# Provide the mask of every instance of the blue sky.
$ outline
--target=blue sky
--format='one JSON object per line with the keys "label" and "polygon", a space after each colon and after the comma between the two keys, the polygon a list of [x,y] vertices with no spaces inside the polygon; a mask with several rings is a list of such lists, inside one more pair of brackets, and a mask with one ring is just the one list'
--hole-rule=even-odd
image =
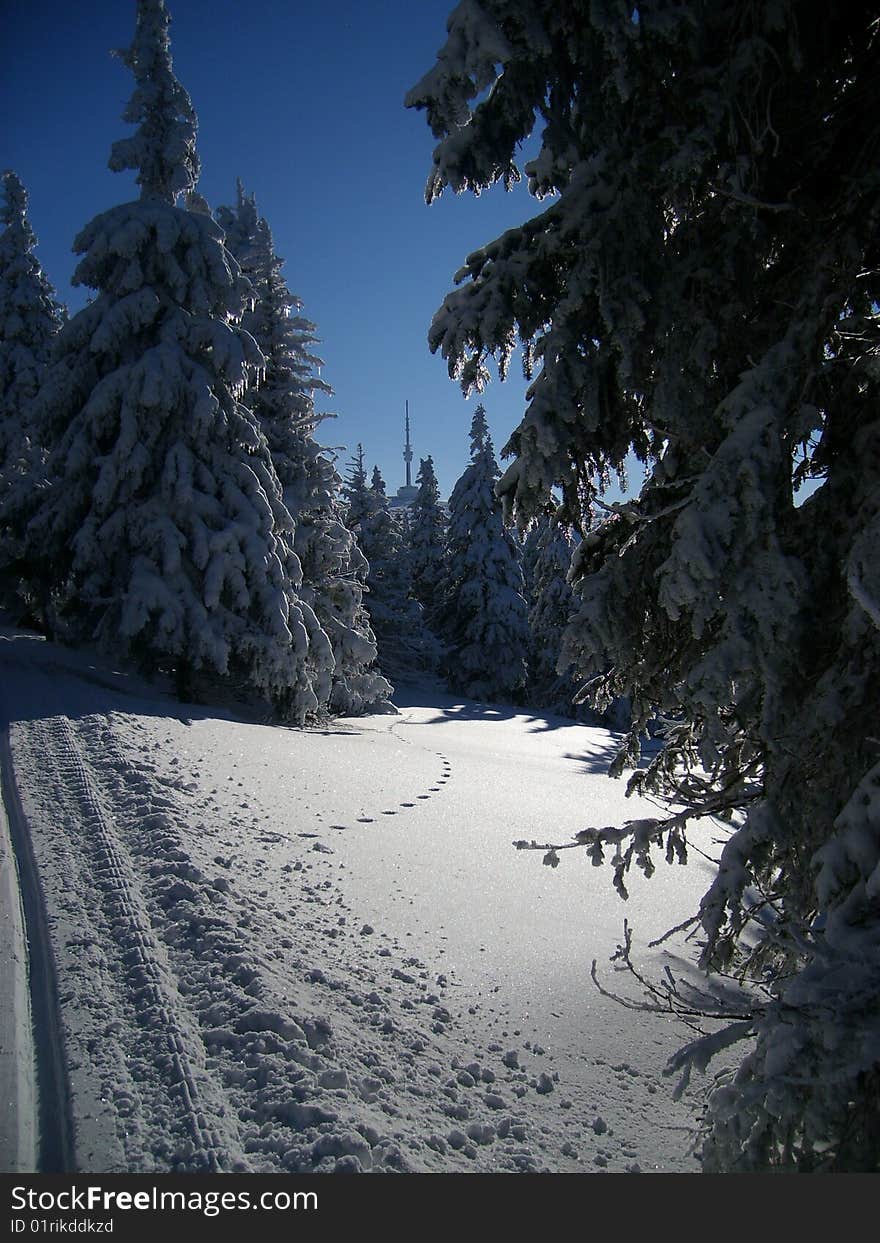
{"label": "blue sky", "polygon": [[[469,424],[477,399],[464,400],[441,358],[430,355],[425,341],[430,321],[467,254],[537,209],[522,184],[508,194],[500,186],[476,198],[446,194],[428,209],[423,196],[434,143],[423,115],[403,108],[404,94],[434,63],[454,0],[324,0],[168,0],[175,72],[191,96],[199,119],[200,189],[212,206],[234,201],[236,177],[240,175],[272,229],[289,284],[318,328],[325,380],[335,389],[326,406],[340,416],[320,429],[323,444],[345,446],[338,460],[343,473],[358,440],[363,442],[369,466],[378,463],[392,492],[403,482],[402,439],[404,401],[410,402],[415,459],[432,454],[444,496],[467,462]],[[73,237],[95,214],[136,196],[133,176],[106,169],[111,143],[132,131],[120,118],[134,84],[130,73],[108,50],[129,44],[134,28],[135,0],[1,0],[0,99],[4,119],[0,168],[13,167],[27,187],[40,261],[63,301],[78,310],[88,291],[71,289]],[[522,415],[524,386],[514,365],[506,383],[493,382],[482,397],[498,451]]]}

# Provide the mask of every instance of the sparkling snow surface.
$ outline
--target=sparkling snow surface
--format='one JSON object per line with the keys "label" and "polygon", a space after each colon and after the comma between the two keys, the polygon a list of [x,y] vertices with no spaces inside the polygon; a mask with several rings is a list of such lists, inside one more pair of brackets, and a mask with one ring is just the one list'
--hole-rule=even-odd
{"label": "sparkling snow surface", "polygon": [[48,902],[69,1060],[78,1161],[81,1170],[430,1171],[697,1171],[687,1145],[700,1100],[692,1094],[675,1103],[663,1064],[689,1033],[667,1018],[628,1010],[599,994],[589,979],[594,957],[605,985],[635,998],[631,982],[608,965],[626,917],[635,928],[639,964],[654,976],[682,949],[681,940],[651,951],[646,942],[693,912],[709,881],[709,865],[695,854],[687,868],[660,866],[652,881],[633,876],[628,904],[616,898],[608,868],[592,869],[583,851],[564,852],[558,869],[541,866],[541,853],[513,850],[513,839],[565,842],[579,828],[656,813],[603,774],[614,740],[608,731],[461,701],[427,685],[398,688],[399,715],[336,720],[321,730],[278,729],[203,706],[189,708],[102,662],[8,631],[0,642],[0,674],[17,780]]}

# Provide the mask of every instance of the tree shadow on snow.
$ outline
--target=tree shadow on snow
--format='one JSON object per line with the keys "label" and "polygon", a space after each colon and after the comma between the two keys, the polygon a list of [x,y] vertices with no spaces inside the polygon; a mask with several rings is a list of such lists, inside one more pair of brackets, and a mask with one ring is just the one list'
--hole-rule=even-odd
{"label": "tree shadow on snow", "polygon": [[449,692],[442,680],[436,677],[423,676],[411,681],[403,680],[395,685],[393,701],[398,708],[426,708],[437,709],[438,715],[423,722],[409,723],[428,725],[462,720],[488,722],[510,721],[516,719],[526,722],[530,732],[546,732],[558,729],[578,727],[582,722],[547,711],[537,711],[533,708],[500,702],[466,698]]}
{"label": "tree shadow on snow", "polygon": [[577,762],[584,773],[607,775],[610,766],[618,752],[622,741],[622,737],[609,734],[605,740],[591,738],[588,750],[577,752],[567,752],[564,758]]}
{"label": "tree shadow on snow", "polygon": [[272,724],[267,718],[268,705],[243,703],[229,695],[219,703],[186,704],[175,697],[171,678],[160,674],[150,678],[97,651],[67,648],[35,632],[7,624],[0,626],[0,724],[62,716],[72,720],[112,712],[176,718],[186,725],[196,720],[233,720],[247,724]]}
{"label": "tree shadow on snow", "polygon": [[[565,758],[581,763],[583,773],[594,774],[607,774],[609,767],[616,757],[625,740],[624,734],[610,732],[605,728],[599,727],[592,730],[588,748],[582,752],[567,752]],[[660,739],[643,736],[641,740],[641,755],[637,768],[646,768],[663,746]],[[626,773],[634,770],[627,768]]]}

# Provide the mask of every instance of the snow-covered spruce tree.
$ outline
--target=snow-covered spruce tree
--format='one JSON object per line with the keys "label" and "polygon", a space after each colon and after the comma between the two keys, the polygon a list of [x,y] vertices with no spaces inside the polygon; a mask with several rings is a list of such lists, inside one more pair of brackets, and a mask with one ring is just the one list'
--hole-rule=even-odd
{"label": "snow-covered spruce tree", "polygon": [[254,337],[265,359],[265,367],[251,376],[242,400],[254,413],[267,440],[285,504],[295,523],[294,548],[303,570],[298,596],[309,637],[308,666],[310,682],[320,703],[345,714],[359,713],[386,702],[392,687],[375,669],[376,645],[362,601],[365,564],[340,513],[341,482],[332,457],[315,439],[315,429],[327,415],[315,411],[315,393],[330,394],[332,389],[316,374],[322,363],[311,348],[317,343],[314,324],[302,316],[302,301],[290,292],[282,274],[283,260],[276,255],[269,225],[258,213],[254,196],[246,194],[239,180],[236,207],[218,207],[217,218],[226,235],[226,244],[250,281],[255,299],[245,310],[241,326]]}
{"label": "snow-covered spruce tree", "polygon": [[566,649],[600,706],[618,693],[631,697],[634,726],[620,763],[637,759],[639,733],[653,713],[671,717],[664,750],[632,787],[673,794],[684,813],[578,835],[597,862],[612,842],[617,883],[634,860],[650,873],[656,849],[684,858],[688,818],[710,812],[732,821],[717,876],[702,902],[703,964],[754,981],[754,1005],[713,1044],[699,1042],[682,1056],[700,1064],[720,1043],[747,1040],[745,1060],[710,1094],[703,1169],[865,1170],[880,1163],[880,772],[875,720],[880,694],[880,295],[880,117],[872,105],[880,76],[878,4],[642,2],[633,6],[542,0],[467,0],[454,11],[439,62],[408,97],[427,113],[438,140],[428,196],[517,179],[516,146],[541,120],[541,151],[526,168],[532,194],[547,201],[534,217],[469,257],[429,334],[467,389],[483,385],[490,353],[505,363],[518,336],[532,380],[525,416],[506,447],[513,460],[498,488],[510,512],[525,523],[558,485],[568,517],[588,529],[601,484],[633,448],[649,467],[639,499],[616,504],[579,547],[574,564],[580,603]]}
{"label": "snow-covered spruce tree", "polygon": [[96,639],[112,650],[132,653],[146,665],[174,669],[181,695],[197,669],[227,675],[273,698],[286,715],[299,720],[317,705],[306,675],[308,636],[295,592],[301,569],[290,542],[294,531],[264,437],[252,413],[239,402],[249,369],[264,362],[252,338],[233,326],[250,291],[210,215],[177,206],[178,196],[193,189],[197,175],[196,118],[189,97],[173,74],[163,0],[139,0],[134,43],[120,54],[137,83],[124,119],[139,127],[133,136],[113,145],[110,168],[136,170],[141,198],[99,215],[76,237],[75,250],[82,256],[73,280],[97,291],[97,297],[65,326],[58,338],[57,361],[48,373],[35,404],[42,441],[50,450],[50,486],[28,531],[33,548],[40,551],[59,633],[74,642]]}
{"label": "snow-covered spruce tree", "polygon": [[377,643],[379,664],[383,671],[393,677],[416,670],[434,668],[439,653],[433,637],[426,629],[422,607],[412,596],[411,570],[405,516],[391,511],[384,481],[378,467],[374,467],[370,485],[364,496],[357,482],[363,472],[362,451],[359,445],[359,457],[353,465],[351,490],[352,508],[348,513],[361,512],[356,528],[358,544],[368,563],[366,606]]}
{"label": "snow-covered spruce tree", "polygon": [[576,546],[575,533],[570,525],[558,522],[552,513],[545,513],[535,519],[528,529],[523,544],[523,568],[529,627],[527,699],[531,705],[569,716],[579,714],[573,700],[577,687],[571,665],[558,669],[563,645],[563,638],[575,610],[575,595],[567,578]]}
{"label": "snow-covered spruce tree", "polygon": [[365,518],[373,514],[376,508],[376,495],[368,480],[365,462],[363,445],[359,443],[355,453],[349,464],[342,490],[345,506],[345,519],[348,529],[356,533],[359,529]]}
{"label": "snow-covered spruce tree", "polygon": [[2,177],[3,196],[0,210],[0,326],[0,592],[4,605],[19,613],[28,611],[23,576],[27,568],[22,563],[22,531],[34,507],[43,475],[41,454],[33,439],[31,427],[31,407],[49,359],[52,343],[63,322],[63,311],[33,251],[37,243],[27,216],[27,193],[16,173],[7,170]]}
{"label": "snow-covered spruce tree", "polygon": [[27,192],[14,171],[8,170],[2,176],[3,199],[0,208],[0,224],[4,225],[0,240],[0,466],[4,465],[11,450],[15,450],[28,431],[29,407],[37,392],[53,341],[63,321],[62,309],[34,253],[36,242],[27,214]]}
{"label": "snow-covered spruce tree", "polygon": [[417,478],[418,492],[410,507],[409,522],[409,538],[411,561],[412,595],[424,607],[429,623],[437,603],[437,596],[443,572],[446,541],[446,516],[440,503],[440,495],[432,457],[421,459]]}
{"label": "snow-covered spruce tree", "polygon": [[367,712],[396,712],[390,701],[393,690],[391,683],[381,674],[377,662],[377,645],[364,600],[368,563],[351,532],[347,532],[348,536],[346,557],[333,580],[332,590],[326,593],[327,612],[322,614],[322,622],[330,637],[336,661],[333,678],[330,707],[333,712],[344,715],[357,715]]}
{"label": "snow-covered spruce tree", "polygon": [[441,639],[449,646],[445,672],[451,689],[477,698],[511,700],[525,687],[528,625],[519,546],[505,526],[493,489],[500,475],[482,404],[475,411],[470,432],[471,461],[456,484],[450,497],[446,565],[436,617]]}

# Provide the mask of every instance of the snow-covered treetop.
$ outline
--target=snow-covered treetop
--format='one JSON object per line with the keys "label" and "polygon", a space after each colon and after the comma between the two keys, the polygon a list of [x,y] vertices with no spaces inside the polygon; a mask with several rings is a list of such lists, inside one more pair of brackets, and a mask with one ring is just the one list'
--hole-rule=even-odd
{"label": "snow-covered treetop", "polygon": [[370,487],[364,462],[364,447],[359,443],[356,451],[348,467],[342,492],[347,507],[346,524],[352,530],[375,512],[377,499],[375,491]]}
{"label": "snow-covered treetop", "polygon": [[428,457],[421,459],[417,480],[419,490],[414,504],[420,508],[437,506],[440,500],[439,485],[437,480],[432,455]]}
{"label": "snow-covered treetop", "polygon": [[163,0],[138,0],[136,32],[132,44],[116,53],[133,72],[137,86],[123,115],[124,120],[139,127],[134,136],[113,143],[108,167],[114,171],[137,170],[142,199],[160,199],[173,204],[179,194],[194,190],[200,171],[196,145],[197,119],[190,97],[173,73],[168,30],[170,19]]}
{"label": "snow-covered treetop", "polygon": [[7,229],[18,227],[27,239],[30,247],[36,243],[27,219],[27,193],[22,183],[13,170],[6,170],[3,174],[2,179],[4,194],[2,205],[0,205],[0,221]]}
{"label": "snow-covered treetop", "polygon": [[61,308],[55,299],[52,287],[43,274],[32,252],[37,243],[27,215],[28,197],[26,189],[14,171],[6,170],[2,176],[2,197],[0,201],[0,222],[4,227],[0,239],[0,331],[4,340],[20,337],[25,327],[25,320],[38,310],[57,327]]}
{"label": "snow-covered treetop", "polygon": [[495,496],[494,486],[499,474],[484,408],[480,404],[474,414],[470,431],[471,461],[457,481],[450,496],[446,562],[436,619],[451,653],[448,674],[450,688],[479,697],[507,698],[524,684],[526,672],[527,615],[519,553],[510,532],[505,528],[500,505]]}
{"label": "snow-covered treetop", "polygon": [[480,458],[484,456],[492,457],[494,462],[494,448],[489,430],[484,407],[481,403],[475,410],[469,435],[471,444],[471,459],[474,463]]}
{"label": "snow-covered treetop", "polygon": [[5,457],[11,439],[15,439],[22,431],[27,406],[37,391],[41,370],[47,359],[50,344],[62,321],[61,307],[33,252],[36,241],[27,216],[27,193],[18,176],[8,169],[2,176],[3,195],[0,199],[0,223],[5,226],[0,236],[0,461]]}
{"label": "snow-covered treetop", "polygon": [[257,411],[263,421],[281,419],[287,426],[296,421],[309,428],[334,415],[314,410],[314,393],[332,394],[332,388],[319,376],[323,361],[311,348],[318,342],[315,324],[303,316],[301,299],[289,290],[282,272],[285,260],[276,254],[270,225],[259,213],[254,195],[246,193],[242,181],[237,179],[236,207],[220,206],[215,216],[226,234],[226,245],[253,286],[254,302],[241,324],[258,342],[266,358],[266,369],[254,395]]}
{"label": "snow-covered treetop", "polygon": [[216,217],[226,235],[226,245],[235,256],[244,271],[250,274],[254,269],[262,256],[258,238],[260,222],[255,195],[246,193],[242,180],[236,178],[236,207],[219,206],[216,211]]}
{"label": "snow-covered treetop", "polygon": [[484,525],[492,534],[493,539],[509,541],[509,535],[504,529],[501,507],[495,496],[494,488],[500,474],[483,406],[479,405],[474,413],[470,433],[470,462],[457,481],[450,496],[449,540],[452,547],[457,541],[470,550],[475,526]]}
{"label": "snow-covered treetop", "polygon": [[349,466],[346,480],[349,487],[358,491],[368,488],[363,445],[359,441]]}
{"label": "snow-covered treetop", "polygon": [[501,507],[494,494],[494,488],[500,474],[484,409],[481,403],[475,410],[470,431],[470,462],[457,481],[450,496],[449,540],[452,546],[458,541],[464,546],[470,546],[474,525],[482,523],[491,526],[493,538],[508,538],[502,519]]}
{"label": "snow-covered treetop", "polygon": [[421,459],[417,479],[418,489],[410,507],[410,535],[414,551],[419,548],[418,556],[424,554],[432,561],[436,558],[442,559],[445,536],[446,516],[440,501],[440,492],[434,468],[432,456]]}

